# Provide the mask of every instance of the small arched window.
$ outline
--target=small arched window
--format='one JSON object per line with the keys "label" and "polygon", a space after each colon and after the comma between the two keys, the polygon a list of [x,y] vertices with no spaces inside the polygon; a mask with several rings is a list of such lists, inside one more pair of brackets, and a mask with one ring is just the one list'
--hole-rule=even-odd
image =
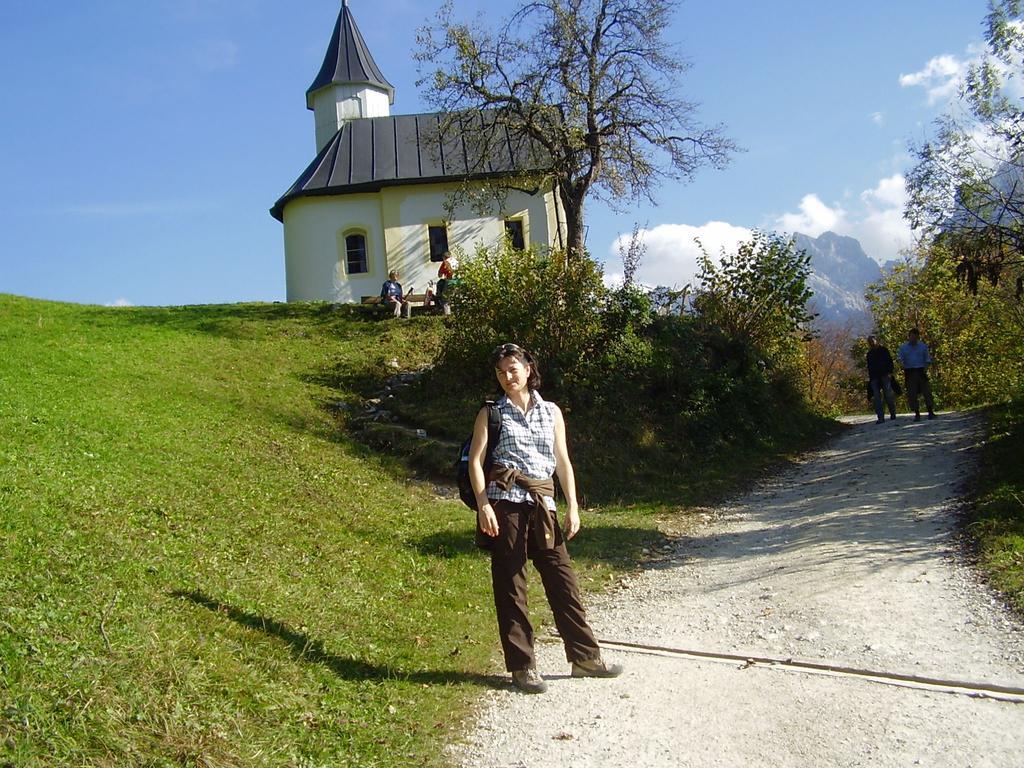
{"label": "small arched window", "polygon": [[346,235],[344,239],[345,243],[345,249],[347,274],[353,274],[368,273],[368,268],[366,238],[364,234],[356,232]]}

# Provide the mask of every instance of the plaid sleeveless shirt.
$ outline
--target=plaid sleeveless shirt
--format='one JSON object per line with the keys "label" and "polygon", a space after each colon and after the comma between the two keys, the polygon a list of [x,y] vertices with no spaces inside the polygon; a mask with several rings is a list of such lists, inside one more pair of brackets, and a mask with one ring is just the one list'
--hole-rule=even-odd
{"label": "plaid sleeveless shirt", "polygon": [[[531,405],[525,414],[503,396],[497,402],[502,424],[501,434],[493,454],[495,464],[513,468],[530,477],[537,478],[549,478],[555,473],[554,439],[555,405],[544,400],[536,390],[531,390]],[[507,491],[501,490],[496,483],[488,483],[486,490],[488,498],[519,503],[530,501],[530,493],[518,486],[513,486]],[[545,497],[549,509],[556,509],[553,498]]]}

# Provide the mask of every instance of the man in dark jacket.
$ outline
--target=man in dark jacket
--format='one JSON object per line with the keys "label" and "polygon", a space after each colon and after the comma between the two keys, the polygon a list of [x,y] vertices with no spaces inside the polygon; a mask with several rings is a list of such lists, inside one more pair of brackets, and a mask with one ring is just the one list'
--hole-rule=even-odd
{"label": "man in dark jacket", "polygon": [[876,336],[872,335],[867,338],[869,349],[867,353],[867,367],[871,390],[878,423],[884,423],[883,394],[890,414],[890,420],[896,419],[895,397],[892,386],[892,375],[894,371],[894,364],[890,353],[886,347],[880,344]]}

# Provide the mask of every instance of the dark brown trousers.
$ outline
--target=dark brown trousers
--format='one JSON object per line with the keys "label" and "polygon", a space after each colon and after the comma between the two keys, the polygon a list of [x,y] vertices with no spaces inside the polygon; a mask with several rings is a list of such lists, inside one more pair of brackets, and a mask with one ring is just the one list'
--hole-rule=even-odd
{"label": "dark brown trousers", "polygon": [[567,661],[575,662],[598,658],[601,653],[593,633],[586,620],[578,585],[560,527],[555,525],[555,546],[548,549],[537,549],[531,529],[533,508],[531,504],[492,500],[499,526],[499,535],[490,545],[492,582],[499,632],[507,670],[514,671],[535,667],[533,629],[528,616],[526,573],[527,558],[531,560],[540,574],[548,602],[564,644]]}
{"label": "dark brown trousers", "polygon": [[912,368],[904,370],[907,398],[909,407],[916,415],[920,416],[919,397],[923,395],[928,414],[934,414],[934,408],[933,397],[926,369],[922,368]]}

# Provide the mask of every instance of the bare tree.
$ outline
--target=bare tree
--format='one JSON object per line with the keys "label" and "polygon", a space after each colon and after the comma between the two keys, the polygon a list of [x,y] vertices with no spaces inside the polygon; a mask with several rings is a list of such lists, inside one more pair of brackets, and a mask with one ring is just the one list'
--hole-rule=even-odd
{"label": "bare tree", "polygon": [[641,234],[641,228],[639,223],[635,222],[629,238],[628,242],[620,238],[618,248],[623,265],[623,281],[625,286],[634,286],[636,282],[636,276],[646,252],[646,243]]}
{"label": "bare tree", "polygon": [[496,187],[525,186],[554,189],[563,210],[570,254],[584,254],[584,204],[589,192],[598,191],[613,205],[651,196],[657,183],[666,178],[690,180],[701,166],[724,167],[736,147],[719,126],[705,127],[696,120],[696,104],[679,96],[679,79],[690,65],[663,37],[677,3],[673,0],[543,0],[522,3],[509,19],[493,30],[479,20],[472,25],[455,20],[451,0],[442,5],[436,20],[418,31],[420,84],[433,105],[450,116],[460,132],[474,134],[465,144],[478,157],[468,165],[485,171],[497,142],[506,141],[522,153],[516,163],[519,173],[491,180]]}

